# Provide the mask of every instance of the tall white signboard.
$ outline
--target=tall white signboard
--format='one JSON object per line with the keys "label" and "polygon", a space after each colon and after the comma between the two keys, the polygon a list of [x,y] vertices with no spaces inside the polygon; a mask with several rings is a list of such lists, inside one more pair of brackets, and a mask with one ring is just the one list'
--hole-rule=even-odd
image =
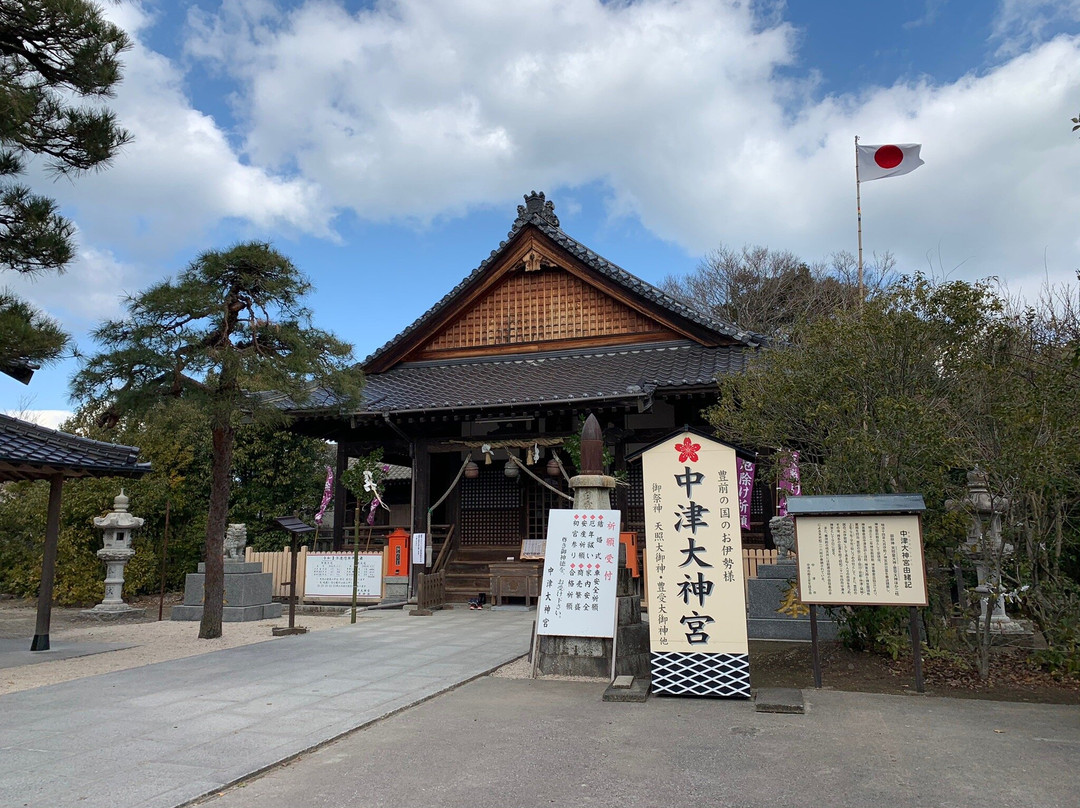
{"label": "tall white signboard", "polygon": [[542,635],[613,638],[615,625],[616,581],[618,564],[620,512],[615,510],[566,510],[554,509],[549,511],[548,528],[537,622],[537,634]]}
{"label": "tall white signboard", "polygon": [[658,693],[750,698],[748,646],[735,449],[689,430],[672,435],[643,453],[645,512],[645,555],[649,587],[649,614],[653,691]]}

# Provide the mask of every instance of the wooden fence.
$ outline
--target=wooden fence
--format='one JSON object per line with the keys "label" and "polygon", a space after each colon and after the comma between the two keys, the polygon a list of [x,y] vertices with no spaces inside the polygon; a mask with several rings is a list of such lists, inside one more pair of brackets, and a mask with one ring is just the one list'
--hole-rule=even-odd
{"label": "wooden fence", "polygon": [[[288,599],[289,595],[290,550],[287,545],[282,552],[254,552],[251,547],[245,548],[245,561],[262,563],[263,572],[271,572],[273,576],[272,597]],[[306,544],[298,547],[296,575],[297,574],[296,592],[299,602],[303,602],[308,550]]]}
{"label": "wooden fence", "polygon": [[428,611],[440,609],[444,606],[446,599],[446,574],[444,570],[437,573],[420,573],[417,577],[417,604],[416,611]]}
{"label": "wooden fence", "polygon": [[776,563],[778,555],[778,551],[759,548],[744,548],[742,552],[743,558],[744,579],[757,578],[757,570],[759,565]]}

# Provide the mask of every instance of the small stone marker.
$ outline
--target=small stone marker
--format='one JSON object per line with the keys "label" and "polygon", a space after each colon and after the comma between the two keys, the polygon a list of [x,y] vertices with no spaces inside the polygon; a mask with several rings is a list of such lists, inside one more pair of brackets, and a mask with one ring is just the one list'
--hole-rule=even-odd
{"label": "small stone marker", "polygon": [[794,688],[762,688],[757,690],[755,698],[755,712],[792,714],[805,714],[805,706],[802,691]]}
{"label": "small stone marker", "polygon": [[651,680],[647,677],[636,677],[629,675],[621,675],[616,677],[606,689],[602,697],[603,702],[623,702],[642,703],[646,701],[650,690]]}

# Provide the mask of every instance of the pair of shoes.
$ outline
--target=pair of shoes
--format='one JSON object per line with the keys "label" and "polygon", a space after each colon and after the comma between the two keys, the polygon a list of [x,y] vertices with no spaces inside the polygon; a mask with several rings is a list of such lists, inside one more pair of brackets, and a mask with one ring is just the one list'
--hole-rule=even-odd
{"label": "pair of shoes", "polygon": [[471,603],[469,607],[471,611],[472,610],[482,610],[482,608],[480,605]]}

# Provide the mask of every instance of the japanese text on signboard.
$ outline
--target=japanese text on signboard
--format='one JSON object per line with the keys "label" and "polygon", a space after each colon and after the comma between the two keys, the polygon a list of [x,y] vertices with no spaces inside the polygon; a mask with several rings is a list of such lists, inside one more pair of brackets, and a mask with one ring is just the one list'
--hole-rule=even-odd
{"label": "japanese text on signboard", "polygon": [[618,563],[620,513],[612,510],[550,510],[537,629],[538,633],[567,636],[612,637],[614,629],[615,592]]}
{"label": "japanese text on signboard", "polygon": [[655,447],[643,455],[647,513],[646,560],[649,569],[650,627],[653,650],[729,653],[746,653],[746,632],[735,452],[722,444],[707,439],[686,437],[682,442]]}

